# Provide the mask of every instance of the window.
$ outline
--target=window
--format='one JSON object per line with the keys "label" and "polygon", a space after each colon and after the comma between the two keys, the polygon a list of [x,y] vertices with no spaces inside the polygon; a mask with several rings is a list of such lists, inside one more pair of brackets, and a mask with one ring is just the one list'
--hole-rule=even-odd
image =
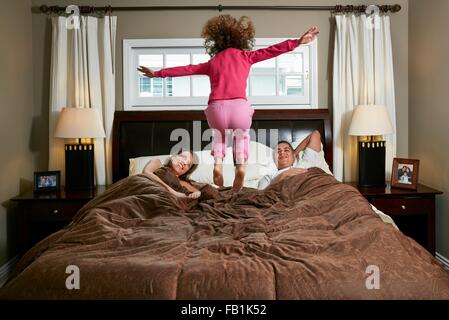
{"label": "window", "polygon": [[[162,79],[158,78],[151,78],[139,76],[139,96],[142,97],[162,97],[163,95],[163,84]],[[172,96],[172,87],[171,80],[170,78],[167,82],[167,90],[168,96]]]}
{"label": "window", "polygon": [[[183,110],[205,109],[211,89],[208,76],[198,75],[180,77],[150,78],[141,75],[136,69],[140,64],[155,70],[170,67],[207,62],[210,57],[205,52],[202,39],[134,39],[124,41],[123,55],[124,77],[124,96],[125,110],[166,110],[170,109]],[[299,108],[317,108],[317,45],[315,40],[312,44],[300,46],[293,51],[281,55],[275,58],[259,62],[253,65],[248,78],[246,95],[254,108]],[[256,39],[254,50],[278,43],[286,39]]]}

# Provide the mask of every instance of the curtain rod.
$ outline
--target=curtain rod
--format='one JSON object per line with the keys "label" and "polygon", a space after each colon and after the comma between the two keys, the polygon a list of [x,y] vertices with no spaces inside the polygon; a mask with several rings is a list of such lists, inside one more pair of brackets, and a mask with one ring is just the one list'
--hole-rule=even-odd
{"label": "curtain rod", "polygon": [[[331,11],[337,13],[366,12],[367,5],[346,5],[324,6],[226,6],[218,5],[216,6],[131,6],[127,7],[97,6],[78,6],[80,13],[84,14],[101,13],[109,13],[113,11],[149,11],[188,10],[217,10],[220,12],[224,10],[292,10],[315,11]],[[62,6],[53,6],[41,5],[39,9],[41,13],[50,14],[54,14],[65,13],[66,7]],[[400,11],[402,7],[398,4],[393,5],[381,5],[377,6],[380,12],[386,13],[389,12],[395,13]]]}

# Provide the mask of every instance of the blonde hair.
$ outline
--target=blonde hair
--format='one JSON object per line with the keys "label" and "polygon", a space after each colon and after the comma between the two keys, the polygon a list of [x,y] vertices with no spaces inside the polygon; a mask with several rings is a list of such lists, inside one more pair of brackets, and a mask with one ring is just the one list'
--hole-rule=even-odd
{"label": "blonde hair", "polygon": [[[192,164],[188,171],[182,175],[181,174],[178,178],[181,180],[188,180],[190,175],[196,170],[199,164],[199,158],[193,151],[189,150],[183,150],[182,148],[178,151],[177,155],[180,155],[182,152],[187,151],[191,154],[192,158]],[[164,162],[164,167],[172,168],[172,156],[171,156]]]}

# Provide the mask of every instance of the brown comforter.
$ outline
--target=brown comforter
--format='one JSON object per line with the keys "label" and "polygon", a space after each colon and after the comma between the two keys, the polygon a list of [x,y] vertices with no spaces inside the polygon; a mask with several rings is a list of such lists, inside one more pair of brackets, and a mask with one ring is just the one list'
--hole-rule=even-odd
{"label": "brown comforter", "polygon": [[[203,201],[191,200],[177,200],[156,182],[143,175],[129,177],[119,182],[81,209],[70,225],[39,243],[24,256],[17,267],[14,277],[0,291],[0,297],[10,299],[83,299],[88,298],[119,299],[449,299],[449,276],[426,250],[390,225],[383,222],[372,210],[368,202],[352,187],[340,183],[316,167],[306,173],[288,178],[265,191],[246,189],[236,195],[227,190],[221,191],[218,198]],[[66,289],[66,268],[69,264],[78,266],[80,273],[80,289],[70,290]],[[379,289],[368,289],[366,283],[373,283],[371,264],[379,268]]]}

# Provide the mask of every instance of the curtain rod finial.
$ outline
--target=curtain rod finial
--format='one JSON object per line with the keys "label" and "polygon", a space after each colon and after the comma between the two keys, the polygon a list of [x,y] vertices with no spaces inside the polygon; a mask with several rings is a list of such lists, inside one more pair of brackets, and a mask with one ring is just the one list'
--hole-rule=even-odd
{"label": "curtain rod finial", "polygon": [[398,12],[402,9],[401,5],[398,4],[394,4],[396,5],[393,5],[391,11],[394,13]]}
{"label": "curtain rod finial", "polygon": [[41,5],[40,7],[40,11],[43,13],[47,13],[49,11],[49,7],[46,5]]}

